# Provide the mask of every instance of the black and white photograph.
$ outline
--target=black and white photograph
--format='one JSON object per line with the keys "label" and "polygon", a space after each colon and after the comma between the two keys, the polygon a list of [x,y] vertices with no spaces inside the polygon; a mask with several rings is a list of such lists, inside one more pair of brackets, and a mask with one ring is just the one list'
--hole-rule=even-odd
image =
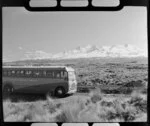
{"label": "black and white photograph", "polygon": [[[147,107],[148,73],[148,56],[147,21],[147,9],[143,6],[125,6],[124,8],[118,11],[69,11],[34,12],[26,10],[24,7],[2,7],[2,19],[3,24],[2,31],[2,60],[3,64],[2,69],[2,93],[3,97],[2,101],[4,122],[53,122],[48,126],[56,126],[55,122],[67,122],[62,125],[65,126],[77,126],[79,121],[80,123],[89,122],[147,122]],[[107,124],[96,123],[92,126],[107,126]],[[112,125],[119,126],[118,123]],[[40,123],[36,125],[40,126]],[[34,123],[32,126],[36,126]]]}

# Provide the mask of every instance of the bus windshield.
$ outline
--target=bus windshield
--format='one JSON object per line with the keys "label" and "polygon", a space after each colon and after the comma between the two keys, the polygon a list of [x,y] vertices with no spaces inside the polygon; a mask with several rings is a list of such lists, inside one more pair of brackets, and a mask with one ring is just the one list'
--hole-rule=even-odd
{"label": "bus windshield", "polygon": [[75,72],[73,71],[69,71],[68,74],[69,79],[74,80],[75,78]]}

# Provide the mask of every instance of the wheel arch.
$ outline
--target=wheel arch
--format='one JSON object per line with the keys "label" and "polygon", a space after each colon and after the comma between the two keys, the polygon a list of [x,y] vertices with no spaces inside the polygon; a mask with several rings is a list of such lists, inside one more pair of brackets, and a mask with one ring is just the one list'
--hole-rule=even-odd
{"label": "wheel arch", "polygon": [[56,88],[54,90],[54,95],[56,95],[56,92],[58,88],[62,88],[64,90],[64,94],[68,93],[67,92],[65,88],[65,86],[60,85],[56,86]]}
{"label": "wheel arch", "polygon": [[4,89],[4,87],[9,86],[14,88],[13,83],[8,81],[4,81],[6,82],[3,82],[3,84],[2,88]]}

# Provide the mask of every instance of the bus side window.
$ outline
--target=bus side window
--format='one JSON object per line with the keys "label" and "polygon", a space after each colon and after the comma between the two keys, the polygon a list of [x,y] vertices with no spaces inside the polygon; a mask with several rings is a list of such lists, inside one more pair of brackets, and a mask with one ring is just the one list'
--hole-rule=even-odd
{"label": "bus side window", "polygon": [[8,71],[8,76],[11,76],[11,71]]}
{"label": "bus side window", "polygon": [[14,72],[17,74],[15,75],[20,76],[20,70],[18,70]]}
{"label": "bus side window", "polygon": [[40,70],[36,72],[37,77],[42,77],[42,70],[41,72]]}
{"label": "bus side window", "polygon": [[46,77],[46,71],[43,71],[42,76],[42,77]]}
{"label": "bus side window", "polygon": [[47,77],[52,78],[53,78],[53,74],[52,71],[47,71],[46,74]]}
{"label": "bus side window", "polygon": [[21,77],[22,76],[24,76],[24,72],[25,73],[22,69],[20,72]]}
{"label": "bus side window", "polygon": [[11,71],[13,75],[14,73],[15,75],[15,71],[14,70]]}
{"label": "bus side window", "polygon": [[35,74],[37,76],[39,76],[40,72],[39,74],[39,71],[35,71],[34,75]]}
{"label": "bus side window", "polygon": [[32,75],[32,71],[28,70],[26,72],[25,70],[25,74],[28,78],[29,77]]}
{"label": "bus side window", "polygon": [[52,72],[52,77],[55,78],[56,78],[55,73],[56,72]]}
{"label": "bus side window", "polygon": [[14,70],[11,71],[12,76],[15,76],[16,71]]}
{"label": "bus side window", "polygon": [[58,70],[56,73],[56,78],[60,78],[60,72]]}
{"label": "bus side window", "polygon": [[64,78],[64,73],[65,72],[61,71],[61,78]]}
{"label": "bus side window", "polygon": [[40,69],[39,72],[39,77],[43,77],[43,73]]}
{"label": "bus side window", "polygon": [[33,71],[33,75],[32,73],[33,77],[37,77],[37,71],[35,71],[37,70]]}
{"label": "bus side window", "polygon": [[37,70],[33,72],[34,77],[43,77],[43,72],[39,70],[37,72]]}

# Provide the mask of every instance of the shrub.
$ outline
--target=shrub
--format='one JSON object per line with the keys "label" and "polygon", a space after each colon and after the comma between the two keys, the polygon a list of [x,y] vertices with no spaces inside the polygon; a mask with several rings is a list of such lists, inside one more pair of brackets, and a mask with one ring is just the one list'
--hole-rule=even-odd
{"label": "shrub", "polygon": [[102,94],[100,88],[96,88],[98,89],[93,90],[89,93],[90,99],[93,103],[95,103],[101,100],[102,98]]}
{"label": "shrub", "polygon": [[147,99],[146,95],[140,93],[136,91],[134,91],[131,96],[132,96],[130,100],[129,101],[128,100],[129,104],[133,105],[138,109],[141,111],[146,112],[147,112]]}
{"label": "shrub", "polygon": [[[4,112],[4,117],[5,121],[28,121],[34,122],[32,121],[47,122],[108,122],[121,121],[119,122],[126,121],[133,121],[138,119],[136,118],[138,118],[143,121],[144,120],[146,116],[145,116],[147,109],[146,107],[147,103],[146,95],[138,93],[139,92],[133,92],[130,97],[126,97],[126,95],[117,95],[119,96],[113,95],[114,96],[110,95],[103,94],[99,88],[96,88],[98,89],[92,91],[87,95],[76,95],[69,97],[66,99],[54,99],[48,96],[47,97],[46,101],[27,102],[23,102],[13,103],[9,100],[3,102]],[[140,115],[144,114],[144,118],[140,119]]]}
{"label": "shrub", "polygon": [[68,103],[63,105],[60,107],[61,111],[61,113],[60,114],[56,116],[56,120],[59,122],[77,122],[79,120],[78,116],[80,111],[84,108],[84,102],[83,101],[79,101],[77,98],[76,100],[72,102],[68,102]]}

